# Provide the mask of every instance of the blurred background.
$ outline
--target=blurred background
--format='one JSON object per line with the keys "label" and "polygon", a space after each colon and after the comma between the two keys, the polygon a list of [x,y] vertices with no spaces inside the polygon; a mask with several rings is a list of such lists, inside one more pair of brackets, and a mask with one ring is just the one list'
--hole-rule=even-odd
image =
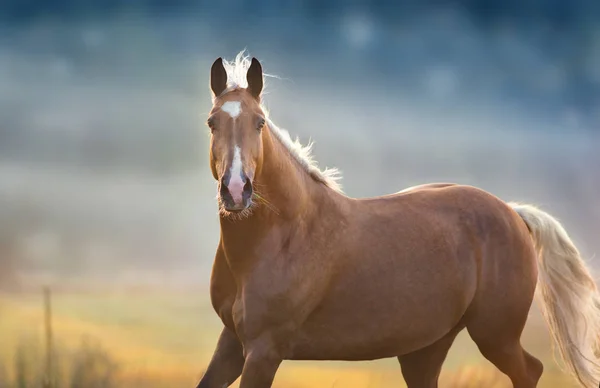
{"label": "blurred background", "polygon": [[[600,246],[600,4],[594,0],[457,0],[453,1],[315,0],[170,0],[3,0],[0,11],[0,387],[37,387],[50,369],[56,387],[152,387],[193,386],[211,356],[221,324],[210,306],[207,284],[218,237],[216,187],[208,167],[208,131],[204,124],[211,106],[208,78],[210,65],[218,55],[231,59],[243,48],[261,60],[266,73],[278,76],[267,80],[266,102],[274,122],[305,142],[312,138],[320,165],[342,169],[344,193],[354,197],[374,196],[433,181],[450,181],[479,186],[505,199],[536,203],[562,220],[591,264]],[[281,387],[393,387],[402,381],[395,360],[371,363],[285,363],[276,383]],[[464,335],[454,347],[446,367],[449,381],[497,377]],[[542,386],[570,386],[552,361],[546,330],[534,307],[524,342],[547,363]],[[41,286],[49,286],[52,293],[52,359],[46,357]]]}

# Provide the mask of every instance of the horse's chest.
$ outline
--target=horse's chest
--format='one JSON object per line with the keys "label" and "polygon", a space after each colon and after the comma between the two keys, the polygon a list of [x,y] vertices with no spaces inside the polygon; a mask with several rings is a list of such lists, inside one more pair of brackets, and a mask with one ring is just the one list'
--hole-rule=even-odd
{"label": "horse's chest", "polygon": [[270,322],[279,320],[281,315],[275,312],[284,311],[277,303],[271,302],[268,298],[258,297],[258,292],[248,287],[240,286],[240,290],[227,288],[227,289],[220,288],[216,282],[211,295],[214,309],[226,327],[237,333],[240,339],[254,332],[259,331],[264,324]]}

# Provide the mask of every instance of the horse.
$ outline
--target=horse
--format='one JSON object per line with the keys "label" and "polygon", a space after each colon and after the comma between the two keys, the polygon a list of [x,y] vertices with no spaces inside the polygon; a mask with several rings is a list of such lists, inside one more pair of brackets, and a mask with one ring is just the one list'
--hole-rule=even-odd
{"label": "horse", "polygon": [[457,334],[465,328],[483,356],[508,377],[516,388],[536,388],[544,365],[522,347],[520,340],[537,289],[550,333],[568,371],[586,388],[597,387],[600,379],[600,297],[590,269],[558,220],[535,205],[505,201],[477,187],[450,183],[423,184],[397,193],[367,198],[353,198],[343,194],[336,169],[321,169],[311,155],[311,144],[304,146],[272,122],[262,102],[265,75],[259,60],[242,52],[231,61],[218,57],[211,66],[209,83],[213,104],[206,123],[210,131],[209,168],[217,184],[220,234],[210,278],[210,302],[224,325],[215,350],[197,388],[225,388],[240,378],[240,388],[270,388],[282,360],[324,360],[357,361],[397,357],[404,380],[409,388],[436,388],[444,360]]}

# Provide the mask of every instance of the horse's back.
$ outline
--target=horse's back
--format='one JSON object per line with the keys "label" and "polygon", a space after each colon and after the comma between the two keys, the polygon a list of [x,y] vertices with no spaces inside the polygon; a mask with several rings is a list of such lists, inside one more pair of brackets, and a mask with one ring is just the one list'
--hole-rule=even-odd
{"label": "horse's back", "polygon": [[[521,218],[506,202],[494,195],[482,189],[473,186],[448,183],[432,183],[413,187],[399,192],[382,201],[387,204],[381,206],[393,213],[402,214],[410,213],[416,218],[411,221],[418,224],[420,219],[446,226],[446,234],[453,235],[462,240],[477,241],[488,262],[493,260],[497,256],[530,256],[535,254],[528,227]],[[372,206],[379,206],[376,200]],[[487,264],[482,261],[481,265]]]}
{"label": "horse's back", "polygon": [[484,229],[486,220],[490,227],[496,228],[499,223],[517,231],[523,237],[529,239],[528,230],[519,215],[505,202],[496,196],[482,189],[472,186],[453,183],[431,183],[411,187],[390,195],[367,199],[373,208],[380,206],[388,211],[403,211],[409,208],[416,209],[423,213],[430,213],[441,218],[453,215],[459,215],[464,222],[472,217]]}
{"label": "horse's back", "polygon": [[409,187],[400,191],[395,194],[401,194],[415,191],[431,189],[440,189],[450,187],[459,186],[459,185],[455,183],[451,183],[442,182],[438,183],[430,183]]}
{"label": "horse's back", "polygon": [[498,239],[504,238],[531,245],[531,238],[527,226],[520,217],[506,202],[494,195],[482,189],[473,186],[448,183],[434,183],[417,186],[399,192],[390,197],[398,204],[399,210],[406,206],[414,208],[418,207],[420,212],[431,213],[432,217],[436,217],[443,221],[445,217],[455,220],[457,216],[461,222],[455,225],[458,229],[466,227],[479,238],[484,239],[488,236],[492,235]]}

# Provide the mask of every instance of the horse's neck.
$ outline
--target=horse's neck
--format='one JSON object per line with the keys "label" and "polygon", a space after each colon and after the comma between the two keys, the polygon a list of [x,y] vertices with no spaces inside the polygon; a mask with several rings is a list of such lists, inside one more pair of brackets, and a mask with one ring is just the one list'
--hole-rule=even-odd
{"label": "horse's neck", "polygon": [[311,179],[307,172],[303,169],[290,153],[284,144],[273,134],[273,130],[267,127],[263,135],[263,162],[259,174],[256,178],[255,188],[259,197],[264,199],[262,205],[266,203],[273,207],[261,206],[262,210],[278,213],[279,218],[297,218],[306,214],[312,196],[317,195],[319,191],[318,183]]}

